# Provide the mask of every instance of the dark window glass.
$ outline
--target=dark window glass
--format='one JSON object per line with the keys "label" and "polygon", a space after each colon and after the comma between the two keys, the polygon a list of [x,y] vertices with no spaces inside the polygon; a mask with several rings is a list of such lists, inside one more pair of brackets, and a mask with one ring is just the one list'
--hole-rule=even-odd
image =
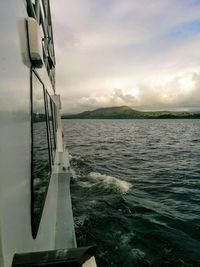
{"label": "dark window glass", "polygon": [[53,103],[51,99],[51,98],[47,92],[47,96],[48,112],[48,120],[49,130],[50,138],[51,148],[52,162],[53,164],[53,158],[54,160],[56,146],[55,131],[55,126],[54,119],[55,121],[53,107]]}
{"label": "dark window glass", "polygon": [[50,157],[47,126],[46,116],[45,93],[43,85],[34,73],[32,72],[32,132],[32,205],[32,229],[33,237],[36,237],[40,221],[45,200],[48,187],[51,170]]}

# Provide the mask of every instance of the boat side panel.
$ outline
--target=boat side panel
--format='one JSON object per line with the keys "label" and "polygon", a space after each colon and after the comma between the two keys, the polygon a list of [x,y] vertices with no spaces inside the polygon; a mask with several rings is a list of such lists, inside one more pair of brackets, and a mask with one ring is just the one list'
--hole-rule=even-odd
{"label": "boat side panel", "polygon": [[[53,249],[55,240],[56,213],[57,201],[57,179],[55,175],[51,180],[39,230],[37,238],[33,240],[31,230],[31,202],[30,192],[31,172],[31,141],[30,108],[30,63],[27,57],[27,46],[25,22],[27,15],[25,1],[19,1],[8,0],[0,2],[0,14],[1,22],[0,26],[1,32],[0,55],[0,241],[0,267],[7,267],[11,265],[12,257],[15,252],[23,252]],[[47,90],[52,94],[52,89],[46,71],[43,67],[39,72]]]}

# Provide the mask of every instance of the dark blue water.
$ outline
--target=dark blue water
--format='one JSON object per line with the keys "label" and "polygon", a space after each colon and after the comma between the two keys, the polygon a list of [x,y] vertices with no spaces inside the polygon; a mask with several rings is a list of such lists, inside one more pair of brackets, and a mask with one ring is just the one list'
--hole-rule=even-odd
{"label": "dark blue water", "polygon": [[76,177],[72,182],[71,189],[78,245],[97,244],[97,264],[102,267],[117,266],[200,266],[200,120],[63,120],[64,135],[68,150],[72,157],[71,163],[76,173]]}

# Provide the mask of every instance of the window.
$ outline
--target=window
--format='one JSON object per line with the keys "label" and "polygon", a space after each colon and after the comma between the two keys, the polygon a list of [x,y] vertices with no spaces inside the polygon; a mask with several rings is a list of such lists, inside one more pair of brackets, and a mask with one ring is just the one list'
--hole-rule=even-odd
{"label": "window", "polygon": [[51,150],[51,154],[52,164],[54,161],[55,152],[56,146],[56,136],[55,121],[54,104],[50,97],[48,93],[46,93],[47,97],[48,114],[48,124],[49,128],[50,142]]}
{"label": "window", "polygon": [[50,5],[49,1],[45,0],[41,1],[37,0],[38,1],[32,0],[26,0],[27,6],[27,12],[29,17],[33,17],[34,18],[38,21],[40,22],[41,34],[41,39],[43,46],[43,60],[45,64],[54,92],[55,90],[55,57],[54,44],[52,26],[51,18]]}
{"label": "window", "polygon": [[53,121],[55,132],[56,135],[57,127],[58,127],[57,124],[57,109],[55,103],[52,102],[52,106],[54,121]]}
{"label": "window", "polygon": [[31,95],[31,112],[32,144],[32,171],[31,194],[31,211],[32,233],[34,238],[36,237],[42,213],[47,192],[51,173],[50,149],[49,138],[49,133],[47,125],[47,117],[46,113],[47,107],[45,99],[46,99],[44,87],[42,83],[38,78],[32,70],[32,75],[31,80],[32,84]]}

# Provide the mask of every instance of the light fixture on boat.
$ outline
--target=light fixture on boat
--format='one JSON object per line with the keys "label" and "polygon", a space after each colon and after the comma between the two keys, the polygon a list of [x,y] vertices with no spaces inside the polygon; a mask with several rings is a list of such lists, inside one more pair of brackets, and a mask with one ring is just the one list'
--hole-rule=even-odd
{"label": "light fixture on boat", "polygon": [[42,57],[43,59],[42,46],[42,40],[40,32],[40,28],[37,21],[33,17],[29,17],[28,19],[27,17],[27,27],[28,37],[29,51],[30,59],[34,67],[39,68],[40,68],[43,66],[43,62]]}

